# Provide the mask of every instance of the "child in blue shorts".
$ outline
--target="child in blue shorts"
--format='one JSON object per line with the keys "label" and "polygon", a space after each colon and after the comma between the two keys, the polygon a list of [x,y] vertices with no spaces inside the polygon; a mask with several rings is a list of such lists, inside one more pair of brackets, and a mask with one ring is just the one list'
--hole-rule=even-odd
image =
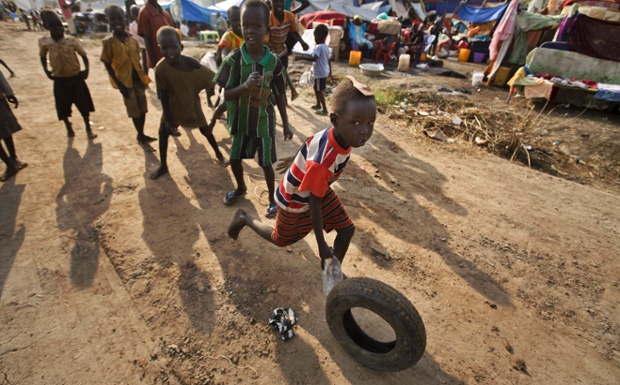
{"label": "child in blue shorts", "polygon": [[325,97],[326,81],[331,71],[329,60],[329,49],[325,42],[329,32],[328,27],[324,24],[319,24],[314,30],[314,34],[316,45],[315,49],[312,55],[305,55],[296,57],[297,60],[305,60],[314,62],[313,68],[314,76],[314,89],[317,103],[310,108],[315,109],[317,114],[327,116],[328,114]]}
{"label": "child in blue shorts", "polygon": [[[264,43],[268,28],[270,11],[267,5],[259,0],[249,0],[243,5],[241,17],[242,23],[242,34],[245,41],[241,47],[226,57],[216,75],[216,82],[225,89],[224,96],[227,103],[227,124],[229,132],[233,137],[230,153],[230,163],[238,188],[227,193],[224,199],[224,204],[231,205],[248,192],[243,176],[242,159],[253,159],[258,151],[258,162],[264,173],[269,195],[269,203],[266,216],[270,218],[275,217],[277,209],[274,197],[275,186],[275,173],[272,165],[277,160],[275,145],[275,113],[271,98],[272,93],[281,112],[286,110],[285,87],[285,73],[283,65]],[[282,115],[285,140],[290,140],[292,136],[286,112]]]}

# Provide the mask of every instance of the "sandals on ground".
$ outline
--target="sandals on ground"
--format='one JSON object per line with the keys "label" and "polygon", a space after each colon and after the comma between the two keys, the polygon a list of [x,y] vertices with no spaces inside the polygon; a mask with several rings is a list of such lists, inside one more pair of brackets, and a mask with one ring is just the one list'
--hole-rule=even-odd
{"label": "sandals on ground", "polygon": [[273,203],[275,204],[269,204],[267,208],[267,210],[265,216],[270,219],[276,217],[277,213],[277,204]]}
{"label": "sandals on ground", "polygon": [[223,201],[225,205],[231,205],[235,203],[238,199],[246,195],[248,191],[246,191],[239,193],[238,190],[232,190],[227,193]]}

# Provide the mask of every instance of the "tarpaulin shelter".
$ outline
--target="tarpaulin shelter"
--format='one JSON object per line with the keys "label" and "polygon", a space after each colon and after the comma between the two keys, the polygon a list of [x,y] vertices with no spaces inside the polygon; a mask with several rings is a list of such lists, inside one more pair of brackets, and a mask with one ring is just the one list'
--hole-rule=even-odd
{"label": "tarpaulin shelter", "polygon": [[510,3],[500,3],[492,6],[474,6],[466,4],[464,5],[457,11],[456,15],[458,19],[472,23],[486,23],[500,19],[503,15],[509,4]]}
{"label": "tarpaulin shelter", "polygon": [[348,16],[345,14],[333,11],[317,11],[303,15],[299,18],[299,22],[304,28],[311,29],[314,22],[323,22],[335,19],[343,19]]}
{"label": "tarpaulin shelter", "polygon": [[304,10],[301,14],[306,14],[318,11],[334,11],[351,17],[358,15],[364,20],[370,21],[375,19],[380,13],[389,13],[392,9],[390,2],[394,2],[398,0],[380,1],[364,4],[360,6],[356,6],[352,0],[310,0],[310,6]]}
{"label": "tarpaulin shelter", "polygon": [[[453,14],[458,8],[462,0],[425,0],[424,3],[427,12],[430,11],[435,11],[439,15]],[[469,5],[480,5],[484,3],[484,0],[470,0],[466,2]]]}

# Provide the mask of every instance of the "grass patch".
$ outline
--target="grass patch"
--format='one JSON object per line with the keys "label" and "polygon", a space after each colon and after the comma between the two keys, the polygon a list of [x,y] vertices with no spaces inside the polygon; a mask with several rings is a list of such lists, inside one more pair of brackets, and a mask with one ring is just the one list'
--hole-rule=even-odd
{"label": "grass patch", "polygon": [[402,101],[408,96],[408,92],[402,90],[391,86],[384,89],[374,89],[376,103],[378,107],[387,108],[391,107],[396,104],[400,103]]}

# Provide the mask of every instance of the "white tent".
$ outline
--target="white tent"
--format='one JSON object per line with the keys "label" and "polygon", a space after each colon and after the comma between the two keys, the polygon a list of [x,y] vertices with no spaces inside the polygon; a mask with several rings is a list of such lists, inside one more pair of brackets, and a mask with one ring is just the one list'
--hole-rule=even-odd
{"label": "white tent", "polygon": [[[351,17],[358,15],[364,20],[374,20],[380,13],[385,12],[387,13],[393,7],[390,5],[382,6],[383,2],[379,1],[372,3],[364,4],[359,7],[354,6],[352,0],[310,0],[311,5],[301,13],[304,14],[320,11],[328,10],[344,14]],[[392,3],[395,0],[391,0]]]}

